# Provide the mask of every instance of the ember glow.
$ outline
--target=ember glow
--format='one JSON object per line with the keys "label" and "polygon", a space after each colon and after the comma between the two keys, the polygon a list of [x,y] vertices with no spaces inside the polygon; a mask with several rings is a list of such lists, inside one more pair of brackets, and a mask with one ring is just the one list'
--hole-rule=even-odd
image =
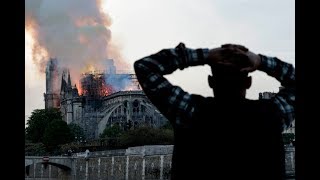
{"label": "ember glow", "polygon": [[87,64],[83,69],[81,72],[81,74],[90,73],[95,73],[93,72],[97,71],[95,67],[91,64]]}
{"label": "ember glow", "polygon": [[105,80],[105,74],[91,73],[85,73],[87,74],[83,74],[81,79],[80,91],[78,91],[80,95],[97,98],[109,95],[115,92],[115,91],[112,85],[107,83]]}

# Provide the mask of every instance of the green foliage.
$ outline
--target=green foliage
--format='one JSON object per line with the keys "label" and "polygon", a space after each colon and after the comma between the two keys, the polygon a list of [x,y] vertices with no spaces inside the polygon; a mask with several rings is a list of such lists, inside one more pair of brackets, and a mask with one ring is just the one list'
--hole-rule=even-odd
{"label": "green foliage", "polygon": [[71,133],[74,139],[76,140],[79,139],[77,140],[81,139],[84,140],[85,138],[85,136],[83,128],[82,129],[79,125],[72,123],[71,123],[67,126],[69,126]]}
{"label": "green foliage", "polygon": [[26,139],[31,140],[31,142],[35,143],[42,142],[44,133],[48,125],[51,122],[55,120],[62,120],[61,112],[57,109],[51,108],[53,109],[37,109],[33,111],[27,123],[26,134]]}
{"label": "green foliage", "polygon": [[79,149],[79,144],[78,144],[75,142],[70,142],[72,143],[67,143],[60,146],[60,151],[63,153],[67,153],[70,149],[75,152],[79,152],[80,148]]}
{"label": "green foliage", "polygon": [[173,130],[173,128],[169,120],[168,122],[167,120],[166,124],[165,124],[160,128],[163,129],[168,129]]}
{"label": "green foliage", "polygon": [[73,136],[66,122],[61,120],[56,120],[49,123],[48,126],[45,131],[43,138],[43,142],[45,145],[48,151],[56,150],[58,147],[58,145],[64,144],[73,141]]}
{"label": "green foliage", "polygon": [[294,133],[283,133],[283,140],[284,144],[290,144],[292,141],[293,139],[294,141],[295,137]]}
{"label": "green foliage", "polygon": [[123,134],[120,138],[120,142],[121,146],[126,147],[138,146],[147,145],[167,144],[173,144],[173,131],[170,129],[156,129],[148,127],[141,127],[136,129],[127,131],[127,133]]}
{"label": "green foliage", "polygon": [[46,154],[46,150],[44,144],[42,143],[26,143],[25,146],[25,155],[28,156],[42,156]]}
{"label": "green foliage", "polygon": [[109,127],[105,128],[103,132],[100,136],[100,138],[113,138],[120,137],[123,132],[124,132],[118,124],[115,124],[111,127]]}

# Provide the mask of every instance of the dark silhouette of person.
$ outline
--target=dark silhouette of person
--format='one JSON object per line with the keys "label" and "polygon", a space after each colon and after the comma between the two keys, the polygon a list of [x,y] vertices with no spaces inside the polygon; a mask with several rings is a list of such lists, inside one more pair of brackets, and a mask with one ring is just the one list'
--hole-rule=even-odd
{"label": "dark silhouette of person", "polygon": [[[214,49],[203,48],[195,49],[188,48],[181,42],[176,48],[165,49],[136,61],[134,67],[137,78],[143,90],[149,99],[170,122],[174,130],[174,147],[172,159],[171,179],[236,179],[255,180],[264,179],[273,180],[285,178],[284,146],[282,139],[282,131],[290,125],[294,118],[295,88],[295,70],[293,66],[277,58],[251,52],[245,46],[233,44],[226,44]],[[190,66],[198,66],[201,65],[210,65],[213,74],[208,76],[209,86],[213,89],[214,97],[204,97],[200,95],[188,93],[178,86],[171,84],[164,76],[172,73],[178,69],[182,70]],[[246,90],[250,88],[252,80],[248,73],[259,70],[278,80],[283,87],[272,99],[262,99],[254,100],[246,98]]]}

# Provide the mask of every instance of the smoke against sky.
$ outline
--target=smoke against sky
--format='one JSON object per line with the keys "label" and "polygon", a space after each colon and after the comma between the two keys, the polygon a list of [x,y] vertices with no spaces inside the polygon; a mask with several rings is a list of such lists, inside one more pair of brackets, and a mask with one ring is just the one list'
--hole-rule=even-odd
{"label": "smoke against sky", "polygon": [[110,74],[105,77],[105,80],[107,84],[112,84],[112,86],[115,92],[119,92],[118,91],[126,89],[126,87],[131,85],[132,83],[132,82],[129,75],[127,74]]}
{"label": "smoke against sky", "polygon": [[46,63],[50,57],[57,58],[60,66],[69,68],[72,77],[78,80],[81,73],[90,65],[97,69],[104,69],[102,61],[106,59],[114,59],[116,65],[124,69],[129,68],[128,64],[123,61],[121,54],[116,47],[111,41],[111,32],[109,28],[111,21],[109,16],[101,10],[101,1],[89,0],[53,0],[28,0],[25,7],[26,11],[25,21],[27,30],[30,31],[34,39],[34,43],[32,48],[33,52],[32,58],[41,73],[44,72]]}

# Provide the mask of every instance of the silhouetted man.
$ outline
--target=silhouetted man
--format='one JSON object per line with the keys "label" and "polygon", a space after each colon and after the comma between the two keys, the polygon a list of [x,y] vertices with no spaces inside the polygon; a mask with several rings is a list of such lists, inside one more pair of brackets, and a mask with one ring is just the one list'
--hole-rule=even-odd
{"label": "silhouetted man", "polygon": [[[288,127],[294,118],[295,86],[295,70],[293,66],[276,58],[254,53],[240,45],[227,44],[215,49],[188,49],[181,42],[175,49],[164,49],[159,52],[136,61],[134,66],[137,77],[145,93],[151,101],[171,123],[174,129],[174,148],[172,160],[171,179],[253,179],[266,179],[270,180],[283,179],[284,175],[284,148],[281,134],[284,128]],[[170,74],[176,70],[199,65],[211,65],[212,75],[208,77],[209,86],[213,89],[214,97],[205,97],[185,92],[178,86],[173,85],[163,76]],[[246,98],[246,91],[251,85],[251,78],[247,73],[259,70],[264,72],[280,81],[283,88],[271,99],[251,100]]]}

